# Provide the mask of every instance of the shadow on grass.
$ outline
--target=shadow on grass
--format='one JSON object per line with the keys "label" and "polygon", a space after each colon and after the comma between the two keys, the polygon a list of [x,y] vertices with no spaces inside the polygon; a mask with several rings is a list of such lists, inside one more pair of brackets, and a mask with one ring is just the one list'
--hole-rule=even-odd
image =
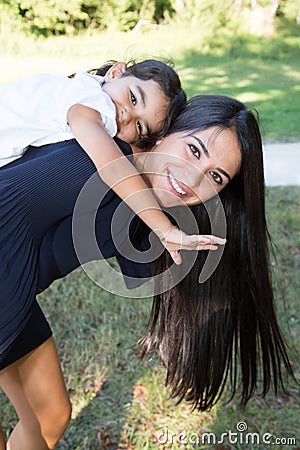
{"label": "shadow on grass", "polygon": [[[265,402],[257,397],[250,401],[245,412],[240,411],[235,402],[222,406],[220,401],[210,414],[192,414],[184,402],[178,406],[169,400],[168,392],[162,388],[162,378],[156,377],[157,362],[141,362],[137,355],[135,345],[145,329],[152,300],[135,300],[114,296],[100,289],[79,269],[64,279],[56,282],[46,292],[39,296],[40,302],[52,326],[74,411],[73,420],[58,446],[57,450],[74,450],[159,449],[158,444],[154,442],[154,432],[168,426],[178,434],[183,429],[189,429],[190,433],[211,432],[218,438],[230,430],[235,434],[238,422],[245,422],[249,433],[257,433],[262,440],[265,433],[270,433],[272,438],[293,439],[299,431],[300,399],[298,385],[288,384],[290,395],[281,394],[276,398],[270,395]],[[277,248],[278,265],[275,271],[275,278],[285,282],[286,299],[284,304],[278,296],[278,314],[284,333],[299,351],[299,329],[300,267],[299,263],[300,245],[299,187],[268,188],[267,208],[271,234]],[[240,449],[267,449],[275,446],[262,442],[228,444],[228,436],[223,443],[196,448],[213,448],[217,450]],[[5,430],[11,429],[16,420],[15,413],[1,398],[1,409]],[[275,445],[278,449],[287,450],[297,449],[300,435],[296,445],[283,440]],[[295,371],[299,373],[299,359],[293,359]],[[249,438],[257,439],[255,434]],[[240,439],[240,435],[232,437]]]}
{"label": "shadow on grass", "polygon": [[[132,346],[140,335],[146,322],[149,306],[139,302],[114,298],[101,293],[102,305],[106,305],[110,299],[110,319],[103,326],[108,334],[113,330],[114,335],[108,346],[101,345],[110,363],[107,377],[101,389],[92,395],[86,394],[86,401],[72,422],[60,445],[58,450],[101,449],[115,450],[119,448],[138,449],[156,449],[160,446],[153,441],[153,430],[164,430],[165,426],[179,435],[182,430],[187,430],[191,438],[197,437],[198,433],[211,433],[210,444],[207,437],[204,446],[184,446],[188,448],[227,450],[248,448],[252,450],[266,449],[273,447],[284,450],[294,450],[299,448],[299,420],[300,408],[299,386],[292,382],[287,383],[289,395],[279,392],[278,398],[269,393],[265,400],[257,396],[251,400],[244,411],[238,408],[237,399],[226,405],[224,397],[209,414],[191,412],[184,402],[177,406],[168,399],[168,392],[161,387],[162,379],[156,376],[155,372],[157,365],[140,362],[132,352]],[[290,343],[299,351],[299,266],[297,256],[299,252],[299,187],[294,187],[268,188],[267,204],[271,235],[277,247],[277,268],[274,267],[278,314],[285,335]],[[84,389],[85,379],[80,389],[79,385],[70,392],[75,404],[80,405],[79,391]],[[81,355],[81,360],[99,359],[92,347],[86,357]],[[295,372],[299,372],[299,359],[296,354],[292,358]],[[285,282],[285,304],[281,299],[279,286]],[[93,328],[96,315],[88,322]],[[180,448],[176,445],[169,445],[166,449]],[[86,339],[91,340],[93,332]],[[92,372],[92,365],[87,372]],[[72,380],[67,383],[72,387]]]}
{"label": "shadow on grass", "polygon": [[127,372],[126,366],[121,369],[116,369],[115,372],[108,376],[101,389],[93,394],[93,396],[72,421],[62,440],[60,442],[57,448],[63,450],[63,449],[74,450],[84,449],[88,450],[99,449],[115,450],[121,448],[127,448],[130,443],[130,436],[122,436],[122,431],[127,419],[128,413],[134,399],[135,393],[139,388],[139,378],[143,375],[143,370],[140,366],[132,373]]}
{"label": "shadow on grass", "polygon": [[[122,429],[135,395],[139,395],[139,381],[147,367],[147,363],[140,360],[136,344],[146,328],[151,300],[140,300],[117,297],[101,289],[92,282],[80,268],[62,280],[55,282],[49,290],[41,295],[39,299],[45,313],[52,327],[73,409],[73,420],[57,447],[60,450],[117,449],[122,439]],[[130,440],[127,435],[125,441]]]}
{"label": "shadow on grass", "polygon": [[189,97],[199,94],[219,94],[239,98],[257,111],[260,117],[262,134],[267,135],[269,141],[297,141],[300,137],[299,125],[300,115],[299,109],[300,97],[299,85],[300,79],[298,65],[300,50],[297,56],[275,60],[259,55],[252,54],[235,57],[231,54],[228,58],[201,54],[195,50],[188,50],[180,57],[178,66],[183,85]]}

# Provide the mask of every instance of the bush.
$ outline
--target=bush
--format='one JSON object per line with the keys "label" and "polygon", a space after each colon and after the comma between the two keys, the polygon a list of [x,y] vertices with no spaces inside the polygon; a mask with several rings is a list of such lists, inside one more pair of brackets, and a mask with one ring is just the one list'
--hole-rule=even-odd
{"label": "bush", "polygon": [[[220,31],[225,29],[234,32],[239,28],[245,16],[247,22],[251,5],[250,0],[239,1],[235,0],[224,0],[220,3],[216,0],[107,0],[101,1],[97,0],[0,0],[0,23],[2,29],[8,26],[8,21],[12,23],[10,30],[15,29],[15,24],[28,32],[36,35],[75,34],[88,29],[104,30],[112,27],[121,31],[128,31],[133,29],[139,20],[147,20],[154,25],[172,21],[185,23],[187,27],[200,27],[204,34],[210,36],[216,36]],[[277,16],[296,22],[299,11],[297,0],[282,0]],[[269,4],[271,0],[259,0],[262,6]]]}
{"label": "bush", "polygon": [[172,6],[171,0],[105,0],[100,2],[97,0],[0,0],[0,21],[2,28],[13,19],[23,30],[37,35],[74,34],[87,29],[106,29],[112,26],[116,27],[122,31],[127,31],[133,28],[141,18],[157,23],[161,23],[165,18],[173,15],[175,11]]}

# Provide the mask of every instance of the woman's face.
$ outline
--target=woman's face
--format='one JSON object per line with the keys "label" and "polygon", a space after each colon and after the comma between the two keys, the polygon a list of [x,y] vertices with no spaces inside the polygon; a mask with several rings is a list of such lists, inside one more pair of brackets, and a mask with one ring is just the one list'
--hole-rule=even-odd
{"label": "woman's face", "polygon": [[142,170],[148,180],[149,184],[153,189],[153,193],[161,205],[167,207],[182,205],[182,201],[189,206],[201,203],[213,197],[223,189],[238,172],[241,162],[241,154],[237,137],[235,131],[216,127],[212,127],[201,131],[179,132],[167,136],[157,144],[154,150],[141,156],[141,160],[143,165]]}

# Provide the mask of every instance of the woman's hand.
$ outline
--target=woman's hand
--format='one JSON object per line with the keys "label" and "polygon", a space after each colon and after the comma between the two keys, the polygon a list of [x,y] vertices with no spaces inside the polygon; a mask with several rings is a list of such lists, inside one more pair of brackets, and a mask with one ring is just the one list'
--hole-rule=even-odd
{"label": "woman's hand", "polygon": [[179,250],[192,250],[196,251],[201,250],[217,250],[219,245],[223,245],[226,243],[226,239],[224,239],[211,235],[189,235],[185,233],[181,230],[174,226],[166,233],[160,233],[156,231],[156,233],[159,237],[163,245],[169,252],[175,264],[181,264],[182,260]]}

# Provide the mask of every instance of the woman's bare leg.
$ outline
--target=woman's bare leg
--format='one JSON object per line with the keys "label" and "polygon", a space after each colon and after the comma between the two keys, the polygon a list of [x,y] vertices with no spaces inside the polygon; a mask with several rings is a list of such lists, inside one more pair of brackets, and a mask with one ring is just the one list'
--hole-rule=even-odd
{"label": "woman's bare leg", "polygon": [[0,450],[6,450],[5,438],[3,432],[1,425],[0,426]]}
{"label": "woman's bare leg", "polygon": [[54,449],[56,444],[68,425],[70,420],[71,409],[53,338],[51,337],[38,348],[0,372],[0,385],[14,407],[20,420],[13,431],[7,443],[7,450],[45,450]]}

